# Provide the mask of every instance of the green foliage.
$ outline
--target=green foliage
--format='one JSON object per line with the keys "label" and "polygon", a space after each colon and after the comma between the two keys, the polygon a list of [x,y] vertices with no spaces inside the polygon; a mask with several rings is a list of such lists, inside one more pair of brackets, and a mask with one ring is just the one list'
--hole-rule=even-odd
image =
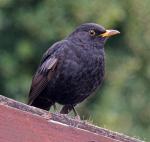
{"label": "green foliage", "polygon": [[79,112],[88,120],[91,116],[95,124],[107,127],[107,128],[125,133],[148,140],[150,132],[150,61],[150,42],[149,38],[150,32],[150,0],[145,0],[141,1],[135,0],[128,0],[124,1],[116,0],[80,0],[72,1],[68,0],[64,1],[60,0],[25,0],[0,0],[0,93],[9,97],[25,102],[29,89],[33,73],[34,73],[43,53],[52,43],[65,37],[78,25],[85,22],[93,22],[101,24],[107,28],[116,28],[121,31],[120,35],[112,38],[108,41],[106,47],[106,72],[105,81],[101,88],[94,97],[92,97],[79,106]]}

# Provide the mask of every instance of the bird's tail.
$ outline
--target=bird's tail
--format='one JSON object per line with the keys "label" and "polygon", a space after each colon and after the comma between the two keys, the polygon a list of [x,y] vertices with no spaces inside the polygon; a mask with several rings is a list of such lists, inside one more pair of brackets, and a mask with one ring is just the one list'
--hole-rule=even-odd
{"label": "bird's tail", "polygon": [[37,97],[32,103],[28,102],[27,104],[35,107],[49,111],[50,107],[55,104],[50,100],[46,98],[41,97]]}

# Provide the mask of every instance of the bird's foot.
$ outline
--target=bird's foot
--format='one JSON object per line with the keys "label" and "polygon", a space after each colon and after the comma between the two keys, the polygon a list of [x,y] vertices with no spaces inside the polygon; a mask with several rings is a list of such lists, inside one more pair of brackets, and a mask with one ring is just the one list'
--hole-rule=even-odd
{"label": "bird's foot", "polygon": [[79,115],[77,114],[74,118],[75,120],[79,120],[80,122],[81,119]]}
{"label": "bird's foot", "polygon": [[52,117],[50,112],[46,113],[45,113],[41,116],[47,120],[50,120]]}

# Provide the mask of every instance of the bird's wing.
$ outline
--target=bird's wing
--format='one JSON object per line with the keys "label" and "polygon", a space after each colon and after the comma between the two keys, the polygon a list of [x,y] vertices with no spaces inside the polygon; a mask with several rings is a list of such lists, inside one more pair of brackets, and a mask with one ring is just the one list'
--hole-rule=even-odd
{"label": "bird's wing", "polygon": [[44,61],[40,66],[37,71],[37,72],[33,78],[31,88],[29,94],[28,104],[31,105],[33,101],[34,101],[47,85],[47,84],[51,79],[55,71],[58,61],[58,59],[53,57],[54,58],[49,58]]}
{"label": "bird's wing", "polygon": [[57,42],[50,47],[45,53],[42,58],[41,62],[35,75],[33,78],[31,87],[28,98],[28,103],[30,106],[33,102],[44,89],[47,85],[50,80],[52,79],[53,75],[55,72],[56,67],[58,63],[58,58],[57,58],[54,56],[58,50],[63,48],[63,46],[66,46],[66,40],[62,40],[62,41]]}

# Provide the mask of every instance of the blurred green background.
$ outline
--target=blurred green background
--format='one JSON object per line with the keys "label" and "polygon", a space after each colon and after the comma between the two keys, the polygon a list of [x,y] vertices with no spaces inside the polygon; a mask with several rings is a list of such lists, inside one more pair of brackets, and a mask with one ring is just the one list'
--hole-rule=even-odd
{"label": "blurred green background", "polygon": [[102,25],[107,28],[112,28],[120,30],[121,34],[110,39],[106,45],[106,71],[105,80],[101,88],[96,95],[79,105],[78,110],[81,116],[84,116],[84,119],[92,119],[93,123],[106,128],[140,138],[144,140],[150,140],[150,15],[150,0],[127,0],[123,1],[119,0],[75,0],[77,1],[66,0],[0,0],[0,94],[20,101],[25,102],[30,87],[32,76],[36,69],[42,55],[48,47],[49,47],[56,41],[62,39],[75,29],[75,27],[85,22],[94,22]]}

